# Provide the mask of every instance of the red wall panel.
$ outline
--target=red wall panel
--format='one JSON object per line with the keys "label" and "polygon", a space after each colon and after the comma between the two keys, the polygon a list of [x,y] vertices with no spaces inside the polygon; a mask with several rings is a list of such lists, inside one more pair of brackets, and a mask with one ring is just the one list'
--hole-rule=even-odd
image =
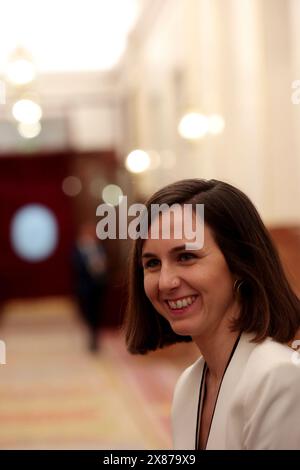
{"label": "red wall panel", "polygon": [[[69,175],[69,156],[65,154],[58,155],[26,156],[4,157],[0,158],[0,300],[18,297],[31,297],[47,295],[63,295],[71,292],[71,280],[70,253],[74,237],[74,229],[72,217],[72,208],[70,199],[62,192],[62,180]],[[54,213],[58,227],[58,243],[54,252],[46,259],[36,262],[30,262],[23,259],[15,253],[10,238],[11,222],[16,211],[25,205],[30,203],[44,205]]]}

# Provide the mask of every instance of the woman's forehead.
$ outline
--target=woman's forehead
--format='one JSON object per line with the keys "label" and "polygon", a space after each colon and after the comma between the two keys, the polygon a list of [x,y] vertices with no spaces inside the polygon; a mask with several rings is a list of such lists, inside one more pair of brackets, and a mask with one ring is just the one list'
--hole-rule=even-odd
{"label": "woman's forehead", "polygon": [[[176,233],[176,226],[172,225],[170,227],[171,229],[169,233],[163,233],[162,229],[160,226],[158,232],[154,232],[149,229],[148,236],[143,243],[142,249],[142,253],[148,252],[169,251],[174,251],[175,248],[187,249],[191,243],[195,243],[196,239],[197,239],[196,234],[188,234],[191,236],[186,236],[185,232],[179,233],[181,232]],[[204,246],[215,244],[214,238],[211,229],[204,223],[203,230],[203,243],[197,248],[200,249]]]}

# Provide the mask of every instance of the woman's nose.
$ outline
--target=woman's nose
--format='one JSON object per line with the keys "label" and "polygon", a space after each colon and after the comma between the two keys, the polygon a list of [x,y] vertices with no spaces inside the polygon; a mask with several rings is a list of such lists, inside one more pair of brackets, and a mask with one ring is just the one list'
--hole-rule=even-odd
{"label": "woman's nose", "polygon": [[159,290],[162,291],[166,291],[170,290],[175,289],[180,286],[180,279],[174,270],[175,269],[166,268],[162,268],[160,272],[159,283]]}

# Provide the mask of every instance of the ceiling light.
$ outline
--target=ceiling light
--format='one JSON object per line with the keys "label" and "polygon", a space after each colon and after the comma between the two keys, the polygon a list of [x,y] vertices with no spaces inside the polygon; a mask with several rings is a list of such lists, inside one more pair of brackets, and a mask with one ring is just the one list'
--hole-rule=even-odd
{"label": "ceiling light", "polygon": [[30,139],[37,137],[40,134],[41,130],[41,126],[40,122],[29,124],[22,122],[21,121],[18,125],[18,131],[19,133],[23,138]]}
{"label": "ceiling light", "polygon": [[6,71],[6,76],[9,81],[15,85],[24,85],[29,83],[34,80],[36,72],[33,63],[26,59],[20,58],[13,61],[7,64]]}
{"label": "ceiling light", "polygon": [[204,115],[197,112],[189,112],[182,117],[179,123],[178,127],[178,131],[181,137],[190,140],[197,140],[203,137],[208,131],[209,127],[209,123],[208,118]]}
{"label": "ceiling light", "polygon": [[72,197],[76,196],[80,193],[82,188],[82,184],[79,178],[75,176],[68,176],[63,180],[62,185],[62,189],[65,194]]}
{"label": "ceiling light", "polygon": [[73,2],[70,9],[70,2],[58,0],[45,0],[41,2],[34,0],[10,0],[1,4],[0,63],[5,63],[8,56],[15,47],[16,43],[21,44],[24,50],[31,51],[38,73],[76,71],[87,71],[109,69],[117,63],[126,46],[128,35],[134,26],[144,3],[140,0],[77,0]]}
{"label": "ceiling light", "polygon": [[36,123],[41,120],[42,114],[42,110],[40,106],[35,102],[29,99],[22,99],[18,101],[13,105],[12,113],[15,119],[20,122],[27,124],[32,124]]}
{"label": "ceiling light", "polygon": [[104,202],[110,205],[115,206],[119,205],[123,197],[123,193],[122,189],[118,186],[114,184],[110,184],[106,186],[105,187],[102,192],[102,198]]}
{"label": "ceiling light", "polygon": [[147,152],[144,151],[139,149],[136,149],[129,153],[126,159],[125,165],[128,170],[133,173],[139,173],[143,172],[149,168],[151,163],[151,161],[150,157]]}

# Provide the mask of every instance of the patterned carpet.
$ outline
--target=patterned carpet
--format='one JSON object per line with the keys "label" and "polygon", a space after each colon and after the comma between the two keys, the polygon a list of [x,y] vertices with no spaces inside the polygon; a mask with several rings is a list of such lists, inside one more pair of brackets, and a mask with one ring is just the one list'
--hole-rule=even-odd
{"label": "patterned carpet", "polygon": [[0,365],[0,449],[171,449],[170,408],[174,385],[182,369],[192,362],[198,354],[192,345],[177,345],[146,356],[132,356],[127,353],[121,332],[104,330],[101,337],[101,348],[97,354],[92,354],[86,349],[87,333],[77,317],[76,309],[71,300],[58,298],[54,299],[8,303],[1,315],[0,338],[6,342],[6,365]]}

